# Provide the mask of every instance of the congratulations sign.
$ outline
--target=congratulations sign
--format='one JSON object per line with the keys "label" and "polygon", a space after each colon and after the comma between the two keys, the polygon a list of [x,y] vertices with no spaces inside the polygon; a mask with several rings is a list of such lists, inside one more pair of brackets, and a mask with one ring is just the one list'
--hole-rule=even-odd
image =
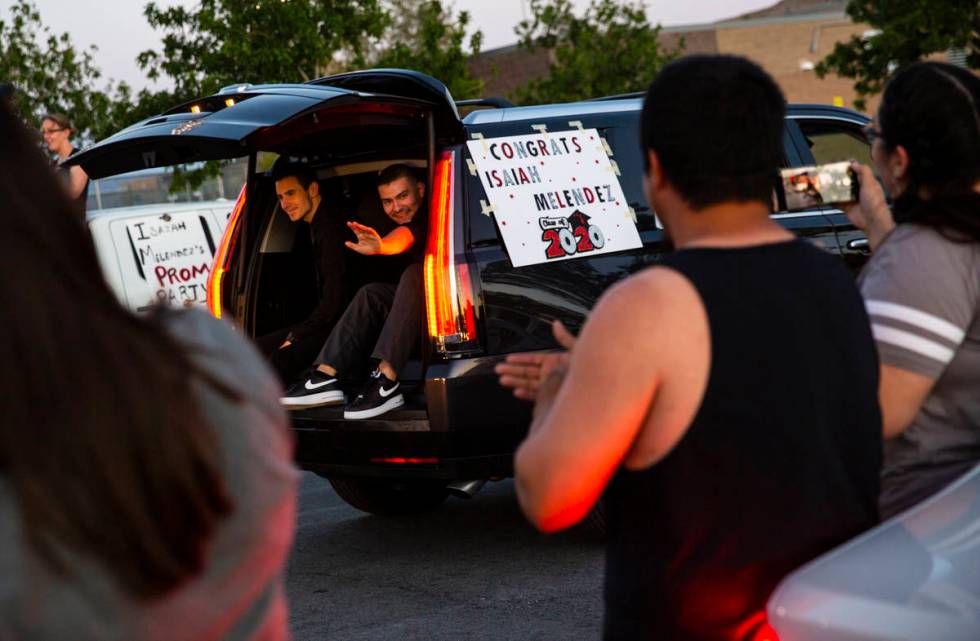
{"label": "congratulations sign", "polygon": [[589,129],[475,140],[469,141],[468,148],[489,200],[488,208],[495,217],[514,267],[639,248],[641,241],[617,176],[597,130]]}

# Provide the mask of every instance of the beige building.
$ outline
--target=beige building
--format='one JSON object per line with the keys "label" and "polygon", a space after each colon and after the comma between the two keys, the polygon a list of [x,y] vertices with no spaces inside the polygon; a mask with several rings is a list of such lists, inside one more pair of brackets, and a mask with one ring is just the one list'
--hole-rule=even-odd
{"label": "beige building", "polygon": [[[829,74],[820,80],[812,68],[831,51],[836,43],[846,41],[855,36],[861,37],[870,30],[870,26],[853,23],[844,11],[846,0],[783,0],[769,8],[711,24],[686,25],[662,28],[661,40],[666,50],[672,49],[683,39],[685,53],[721,53],[741,55],[756,61],[776,79],[789,102],[837,104],[853,108],[854,97],[853,80]],[[547,74],[551,52],[544,50],[529,52],[514,45],[484,52],[471,63],[471,71],[486,82],[484,96],[511,96],[514,90],[532,79]],[[877,105],[877,96],[868,100],[868,110],[873,111]]]}

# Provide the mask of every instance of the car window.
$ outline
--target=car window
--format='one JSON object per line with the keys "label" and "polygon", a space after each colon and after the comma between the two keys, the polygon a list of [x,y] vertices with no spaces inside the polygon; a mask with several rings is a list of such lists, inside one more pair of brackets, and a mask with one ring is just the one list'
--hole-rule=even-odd
{"label": "car window", "polygon": [[799,121],[800,128],[813,156],[814,164],[823,164],[853,159],[865,164],[871,164],[870,147],[865,137],[857,125],[828,121],[813,120]]}

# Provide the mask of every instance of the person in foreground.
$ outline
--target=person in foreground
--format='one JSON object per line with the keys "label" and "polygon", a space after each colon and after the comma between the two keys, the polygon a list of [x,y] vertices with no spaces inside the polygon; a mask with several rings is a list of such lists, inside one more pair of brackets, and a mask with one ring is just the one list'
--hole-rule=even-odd
{"label": "person in foreground", "polygon": [[859,286],[865,298],[880,359],[880,395],[885,443],[880,506],[883,517],[895,515],[928,497],[980,462],[980,109],[980,79],[966,70],[942,63],[914,63],[896,73],[886,86],[878,113],[867,130],[872,143],[872,160],[894,203],[891,211],[870,167],[854,164],[861,182],[860,203],[847,211],[853,222],[867,232],[874,254],[860,276]]}
{"label": "person in foreground", "polygon": [[293,533],[297,474],[291,461],[292,441],[278,400],[279,386],[257,351],[226,325],[199,311],[160,311],[148,318],[133,316],[119,304],[100,273],[93,244],[48,165],[28,133],[5,106],[0,108],[0,226],[0,326],[0,387],[0,640],[142,641],[283,640],[289,637],[282,574]]}
{"label": "person in foreground", "polygon": [[770,218],[771,193],[782,153],[783,97],[772,79],[752,62],[729,56],[691,56],[666,66],[648,89],[642,113],[642,143],[647,164],[645,192],[677,249],[654,266],[614,286],[597,302],[576,340],[557,322],[554,331],[567,353],[511,355],[496,369],[501,381],[519,397],[536,400],[530,433],[515,455],[518,499],[527,517],[545,533],[568,528],[585,516],[603,493],[608,526],[604,639],[733,640],[746,638],[764,623],[766,599],[782,577],[797,566],[875,524],[881,441],[874,345],[859,293],[840,259],[794,237]]}

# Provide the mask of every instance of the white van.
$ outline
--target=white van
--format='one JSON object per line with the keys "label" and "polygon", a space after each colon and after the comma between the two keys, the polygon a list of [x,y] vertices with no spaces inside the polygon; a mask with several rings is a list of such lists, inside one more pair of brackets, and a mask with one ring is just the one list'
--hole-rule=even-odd
{"label": "white van", "polygon": [[206,287],[215,251],[233,208],[233,201],[222,200],[208,202],[168,203],[89,211],[86,218],[105,277],[124,305],[136,312],[143,312],[159,301],[175,306],[206,305]]}

